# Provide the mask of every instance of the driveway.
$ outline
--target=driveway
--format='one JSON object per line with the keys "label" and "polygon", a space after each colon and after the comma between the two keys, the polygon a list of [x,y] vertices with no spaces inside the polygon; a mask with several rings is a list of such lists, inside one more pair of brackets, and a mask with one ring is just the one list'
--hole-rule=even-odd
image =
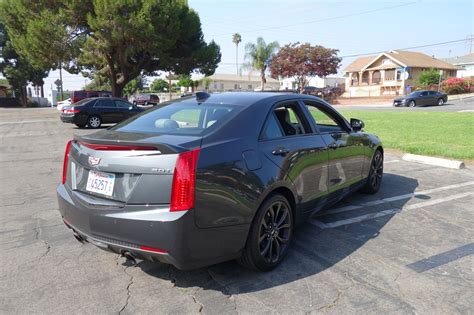
{"label": "driveway", "polygon": [[[142,262],[130,267],[123,258],[77,242],[62,222],[57,207],[55,188],[60,180],[65,143],[74,134],[85,134],[92,131],[60,123],[56,109],[0,109],[0,248],[3,258],[0,270],[0,314],[48,313],[59,314],[205,313],[209,314],[292,313],[365,313],[468,314],[472,312],[474,278],[472,273],[474,246],[474,222],[473,209],[474,173],[471,169],[452,170],[402,161],[398,155],[386,153],[384,182],[381,191],[375,195],[356,194],[330,209],[323,212],[298,229],[292,248],[284,262],[272,272],[258,273],[244,269],[233,261],[185,273],[167,265]],[[445,105],[450,108],[458,105]]]}

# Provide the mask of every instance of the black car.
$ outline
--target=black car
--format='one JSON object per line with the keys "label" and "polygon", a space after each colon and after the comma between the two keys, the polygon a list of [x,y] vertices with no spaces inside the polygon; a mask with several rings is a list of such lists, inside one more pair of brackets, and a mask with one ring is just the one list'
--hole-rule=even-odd
{"label": "black car", "polygon": [[75,124],[79,127],[89,126],[91,128],[98,128],[103,124],[118,123],[143,111],[143,110],[123,99],[119,98],[101,97],[97,98],[91,98],[82,100],[72,105],[63,107],[60,116],[62,122]]}
{"label": "black car", "polygon": [[395,99],[393,102],[393,106],[399,107],[404,106],[412,107],[430,105],[442,105],[446,103],[448,99],[447,94],[435,91],[415,91],[408,95],[400,98]]}
{"label": "black car", "polygon": [[383,173],[383,148],[377,136],[363,132],[364,123],[354,118],[349,122],[325,101],[310,95],[273,93],[236,93],[208,94],[199,92],[196,97],[181,98],[161,107],[156,107],[110,128],[71,140],[66,147],[62,182],[57,189],[59,208],[63,220],[80,242],[88,242],[102,249],[118,253],[133,261],[141,259],[172,264],[181,269],[192,269],[237,258],[245,266],[260,270],[269,270],[278,265],[288,252],[295,226],[321,209],[339,201],[350,193],[360,190],[369,193],[376,193],[381,185]]}

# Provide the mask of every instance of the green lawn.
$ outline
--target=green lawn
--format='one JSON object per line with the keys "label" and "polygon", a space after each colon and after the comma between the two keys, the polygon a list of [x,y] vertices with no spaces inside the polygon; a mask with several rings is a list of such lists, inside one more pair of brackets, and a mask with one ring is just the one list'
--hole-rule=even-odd
{"label": "green lawn", "polygon": [[362,119],[365,123],[365,131],[378,135],[382,140],[384,147],[391,148],[395,148],[409,153],[453,158],[474,160],[474,113],[429,112],[387,112],[353,111],[342,110],[341,112],[347,119],[354,118]]}

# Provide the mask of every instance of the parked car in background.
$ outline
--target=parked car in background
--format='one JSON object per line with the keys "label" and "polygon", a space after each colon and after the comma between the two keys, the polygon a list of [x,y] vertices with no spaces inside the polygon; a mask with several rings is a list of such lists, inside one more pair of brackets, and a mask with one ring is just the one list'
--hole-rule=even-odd
{"label": "parked car in background", "polygon": [[347,120],[326,102],[314,96],[282,93],[248,93],[244,92],[213,94],[197,92],[195,97],[179,98],[164,106],[156,107],[111,128],[73,139],[66,146],[62,182],[57,189],[59,208],[63,220],[80,242],[89,242],[103,249],[120,254],[130,260],[141,259],[172,264],[181,269],[192,269],[237,258],[244,266],[263,271],[270,270],[279,264],[288,252],[296,225],[323,208],[339,201],[350,193],[359,190],[369,193],[376,193],[381,185],[383,173],[383,148],[377,136],[363,132],[364,123],[357,119]]}
{"label": "parked car in background", "polygon": [[134,99],[133,103],[136,105],[143,106],[156,105],[160,103],[160,100],[158,96],[159,95],[147,93],[142,93],[144,94],[140,94]]}
{"label": "parked car in background", "polygon": [[120,98],[99,97],[95,98],[85,99],[68,106],[64,106],[61,112],[60,118],[63,123],[72,123],[80,127],[88,126],[91,128],[98,128],[103,124],[118,123],[139,113],[144,110]]}
{"label": "parked car in background", "polygon": [[84,90],[81,90],[77,91],[73,91],[71,94],[71,103],[76,103],[83,99],[97,97],[112,97],[112,93],[108,91],[100,91]]}
{"label": "parked car in background", "polygon": [[399,107],[404,106],[412,107],[430,105],[442,105],[446,103],[448,99],[448,94],[435,91],[415,91],[408,95],[398,98],[393,101],[393,106]]}
{"label": "parked car in background", "polygon": [[57,110],[62,111],[63,107],[66,106],[70,105],[72,101],[71,98],[68,98],[68,99],[61,101],[57,102]]}

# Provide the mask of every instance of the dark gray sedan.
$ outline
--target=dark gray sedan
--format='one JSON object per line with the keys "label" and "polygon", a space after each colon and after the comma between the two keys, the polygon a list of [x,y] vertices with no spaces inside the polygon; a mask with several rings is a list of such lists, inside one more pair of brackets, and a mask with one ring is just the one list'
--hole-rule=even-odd
{"label": "dark gray sedan", "polygon": [[75,138],[66,145],[62,182],[57,189],[60,214],[79,242],[89,242],[102,249],[121,254],[131,260],[142,259],[172,264],[181,269],[190,269],[238,258],[244,266],[264,271],[277,266],[288,252],[295,226],[316,212],[339,201],[350,193],[360,190],[369,193],[376,193],[381,185],[383,173],[383,149],[377,136],[362,132],[364,123],[354,118],[349,122],[327,103],[316,97],[307,95],[272,93],[227,93],[211,95],[198,92],[195,97],[181,98],[170,104],[144,112],[108,129],[89,135]]}
{"label": "dark gray sedan", "polygon": [[402,106],[414,107],[418,106],[435,105],[441,106],[447,102],[448,98],[447,94],[435,91],[415,91],[408,95],[398,98],[393,101],[393,106],[399,107]]}

